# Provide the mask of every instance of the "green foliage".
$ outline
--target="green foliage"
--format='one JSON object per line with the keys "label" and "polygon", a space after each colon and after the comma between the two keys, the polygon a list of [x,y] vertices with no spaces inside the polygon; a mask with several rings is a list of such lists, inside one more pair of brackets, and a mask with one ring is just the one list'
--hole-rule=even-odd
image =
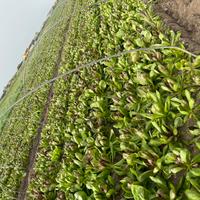
{"label": "green foliage", "polygon": [[137,200],[149,200],[150,198],[150,192],[149,194],[148,190],[141,186],[137,185],[132,185],[131,189],[133,196],[134,199]]}
{"label": "green foliage", "polygon": [[[115,199],[115,198],[140,200],[161,199],[166,200],[199,199],[200,177],[200,145],[199,134],[200,127],[199,106],[200,92],[198,88],[200,82],[199,57],[195,60],[184,53],[173,49],[164,49],[145,52],[138,52],[107,60],[90,68],[82,69],[78,72],[69,75],[55,82],[54,89],[54,95],[49,108],[47,124],[43,130],[40,147],[34,169],[34,175],[28,189],[28,199],[57,199],[82,200],[86,199],[95,200]],[[145,5],[141,0],[114,0],[102,3],[97,6],[90,6],[88,12],[88,5],[92,5],[97,2],[93,0],[82,1],[78,0],[74,2],[74,9],[62,56],[62,64],[58,73],[65,73],[81,64],[123,51],[141,47],[174,45],[185,48],[179,39],[180,35],[165,29],[159,18],[152,12],[150,4]],[[18,123],[13,123],[14,130],[21,131],[30,136],[24,138],[27,147],[38,126],[37,122],[33,127],[33,121],[29,120],[25,127]],[[38,121],[48,89],[31,98],[30,100],[35,111],[34,118]],[[24,114],[29,108],[28,101],[22,106]],[[72,0],[66,4],[66,10],[72,6]],[[56,38],[62,33],[62,27]],[[45,58],[43,63],[46,63],[49,57]],[[46,78],[45,73],[41,77]],[[60,42],[55,44],[59,47]],[[24,155],[27,155],[27,149]]]}
{"label": "green foliage", "polygon": [[[0,122],[0,130],[2,122],[4,125],[1,131],[0,152],[0,199],[8,200],[15,199],[22,179],[25,175],[30,150],[32,147],[32,142],[37,133],[37,131],[46,102],[49,90],[49,86],[46,86],[26,99],[21,103],[14,107],[11,112],[9,112],[4,116],[9,118],[5,121],[1,117]],[[45,81],[52,78],[60,49],[62,44],[62,40],[66,23],[64,20],[53,29],[50,31],[46,32],[50,27],[54,25],[56,21],[60,20],[69,16],[70,3],[68,3],[63,6],[56,6],[53,13],[47,21],[47,23],[40,33],[39,38],[28,58],[23,64],[21,69],[17,73],[9,90],[0,105],[0,111],[2,115],[6,109],[18,99],[24,96],[26,93]],[[59,160],[59,153],[55,151],[51,161]],[[53,199],[55,196],[55,192],[50,191],[47,195],[48,199]],[[55,149],[60,149],[56,147]],[[44,164],[43,168],[45,168]]]}

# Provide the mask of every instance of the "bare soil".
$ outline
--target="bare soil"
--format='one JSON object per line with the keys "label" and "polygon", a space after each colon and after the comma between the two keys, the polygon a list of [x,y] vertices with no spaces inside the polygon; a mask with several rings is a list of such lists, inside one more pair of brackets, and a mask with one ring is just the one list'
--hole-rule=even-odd
{"label": "bare soil", "polygon": [[182,34],[182,39],[184,42],[186,46],[186,48],[195,53],[199,54],[200,52],[200,0],[158,0],[154,7],[157,14],[162,18],[166,25],[176,31],[180,31]]}

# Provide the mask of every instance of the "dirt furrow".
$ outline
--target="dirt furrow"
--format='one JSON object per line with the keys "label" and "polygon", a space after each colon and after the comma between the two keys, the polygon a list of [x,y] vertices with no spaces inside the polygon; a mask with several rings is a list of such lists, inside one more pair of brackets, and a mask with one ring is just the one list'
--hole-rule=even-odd
{"label": "dirt furrow", "polygon": [[158,0],[154,7],[156,13],[160,16],[167,26],[176,31],[180,31],[181,33],[181,38],[183,42],[184,42],[187,49],[195,53],[199,54],[200,52],[200,36],[199,38],[200,30],[200,1],[198,0]]}

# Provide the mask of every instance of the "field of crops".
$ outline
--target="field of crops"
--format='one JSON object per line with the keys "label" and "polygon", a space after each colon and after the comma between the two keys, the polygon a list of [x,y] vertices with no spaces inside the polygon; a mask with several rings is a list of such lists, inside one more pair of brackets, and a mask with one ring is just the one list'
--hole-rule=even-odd
{"label": "field of crops", "polygon": [[[19,80],[23,79],[23,85],[17,88],[20,92],[13,102],[18,99],[18,103],[7,113],[1,130],[0,151],[0,199],[5,200],[17,199],[76,200],[123,200],[127,199],[140,200],[196,200],[200,199],[200,57],[188,52],[180,40],[180,34],[166,28],[159,17],[152,10],[153,1],[144,2],[140,0],[59,0],[39,37],[37,44],[19,74]],[[7,95],[12,95],[12,87]],[[0,112],[2,107],[0,103]]]}

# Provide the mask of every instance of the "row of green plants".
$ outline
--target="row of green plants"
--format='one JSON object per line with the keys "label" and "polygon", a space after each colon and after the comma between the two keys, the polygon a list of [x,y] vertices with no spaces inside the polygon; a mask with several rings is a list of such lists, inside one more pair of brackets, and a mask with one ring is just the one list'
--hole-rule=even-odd
{"label": "row of green plants", "polygon": [[[47,124],[42,133],[42,138],[34,171],[34,176],[29,187],[28,194],[28,199],[106,200],[104,199],[165,200],[198,200],[200,196],[200,155],[200,121],[199,117],[200,103],[200,93],[199,89],[200,79],[200,57],[195,59],[180,51],[171,49],[164,49],[145,52],[131,53],[96,65],[90,68],[83,69],[78,72],[71,74],[56,82],[54,90],[54,94],[49,111]],[[151,7],[152,3],[145,4],[139,0],[110,0],[85,9],[89,5],[94,5],[97,1],[84,1],[78,0],[76,10],[66,44],[60,74],[75,68],[80,64],[87,63],[98,58],[112,55],[121,51],[152,46],[177,46],[184,49],[183,45],[180,41],[180,35],[166,29],[161,21],[153,12]]]}
{"label": "row of green plants", "polygon": [[8,117],[10,112],[7,111],[10,106],[16,101],[19,95],[22,90],[22,78],[24,78],[20,75],[22,75],[21,71],[16,73],[15,77],[8,88],[7,88],[5,93],[6,93],[0,101],[0,133],[3,128]]}
{"label": "row of green plants", "polygon": [[[56,11],[57,8],[55,8],[55,12],[52,13],[51,17],[49,17],[46,23],[44,28],[41,30],[39,39],[34,47],[34,51],[29,52],[29,57],[25,60],[20,68],[16,73],[12,79],[10,87],[7,89],[7,93],[4,98],[0,101],[0,130],[2,129],[10,113],[8,109],[11,105],[12,105],[29,90],[32,86],[32,82],[28,80],[35,80],[31,77],[35,76],[37,77],[36,73],[40,75],[40,70],[42,69],[41,62],[41,60],[38,60],[38,56],[41,52],[44,55],[48,53],[43,41],[46,36],[48,39],[48,33],[52,32],[51,31],[51,27],[53,27],[59,16],[61,22],[57,25],[61,25],[63,22],[63,18],[61,10],[61,8],[59,12]],[[59,6],[63,5],[64,0],[59,2]],[[55,28],[57,28],[56,25]],[[66,20],[66,15],[65,18]]]}
{"label": "row of green plants", "polygon": [[[16,199],[21,182],[25,174],[28,163],[30,149],[32,148],[32,143],[34,138],[37,134],[37,130],[40,124],[41,118],[47,99],[50,87],[46,86],[26,99],[15,107],[12,111],[1,132],[0,151],[0,199]],[[46,80],[51,79],[58,63],[57,63],[60,50],[62,46],[66,25],[68,21],[67,18],[70,14],[72,7],[72,3],[68,2],[62,6],[58,5],[62,2],[58,0],[57,6],[43,31],[54,25],[55,21],[65,18],[61,23],[56,26],[54,30],[50,31],[44,35],[40,35],[39,42],[24,65],[24,71],[20,73],[25,73],[25,83],[23,86],[23,91],[18,98],[20,98],[28,92]]]}
{"label": "row of green plants", "polygon": [[[55,83],[54,94],[48,114],[48,122],[42,133],[42,138],[32,178],[28,190],[28,199],[73,199],[77,200],[92,199],[133,199],[137,200],[156,199],[180,199],[196,200],[200,199],[199,182],[200,170],[199,161],[200,142],[199,137],[200,130],[199,109],[200,92],[198,88],[200,82],[199,75],[200,58],[195,59],[177,50],[166,49],[154,51],[131,53],[96,65],[67,76]],[[78,0],[74,2],[75,6],[62,57],[62,66],[59,73],[64,73],[84,63],[114,54],[120,51],[156,45],[163,46],[177,46],[184,48],[179,39],[180,35],[166,29],[158,17],[152,12],[151,3],[145,5],[141,0],[111,0],[99,3],[93,0]],[[0,144],[0,199],[15,199],[20,182],[23,178],[28,158],[28,153],[31,147],[31,140],[36,133],[48,93],[49,87],[45,87],[18,106],[11,113],[9,122],[4,127]],[[27,65],[28,75],[26,80],[27,90],[33,88],[47,79],[51,78],[59,49],[62,43],[63,30],[66,22],[65,20],[54,31],[46,34],[33,52],[33,64]],[[64,6],[53,12],[52,21],[47,27],[71,12],[72,1],[67,1]]]}
{"label": "row of green plants", "polygon": [[[35,175],[31,182],[28,193],[28,199],[43,198],[49,199],[64,198],[62,192],[58,195],[57,192],[56,181],[57,175],[61,167],[61,163],[53,161],[49,158],[49,154],[57,147],[57,142],[62,145],[64,142],[62,137],[61,131],[59,127],[63,127],[63,120],[60,119],[60,115],[65,109],[66,106],[63,101],[68,94],[72,97],[68,92],[67,85],[70,85],[70,88],[75,89],[75,82],[71,82],[67,77],[65,85],[59,83],[59,81],[55,83],[54,96],[51,105],[49,113],[48,121],[46,127],[42,136],[41,145],[39,151],[39,155],[36,164],[35,171]],[[93,20],[91,20],[92,17],[97,18],[93,13],[92,15],[89,13],[94,11],[90,7],[90,5],[93,5],[94,1],[83,1],[79,0],[76,1],[75,10],[71,21],[66,43],[64,45],[64,51],[62,57],[62,62],[61,66],[67,63],[68,67],[60,67],[60,73],[64,73],[70,69],[73,69],[78,63],[87,62],[89,61],[89,57],[85,55],[86,53],[83,43],[86,45],[90,39],[90,45],[94,32],[95,34],[96,27]],[[83,58],[85,57],[84,61],[78,58],[81,52]],[[55,135],[57,137],[55,145],[52,145],[55,139]],[[93,54],[94,58],[99,58]],[[55,134],[50,134],[52,130]],[[90,50],[88,49],[87,53],[90,53]],[[48,142],[50,145],[47,147]],[[90,20],[87,20],[89,16]],[[58,153],[59,155],[59,148]]]}

